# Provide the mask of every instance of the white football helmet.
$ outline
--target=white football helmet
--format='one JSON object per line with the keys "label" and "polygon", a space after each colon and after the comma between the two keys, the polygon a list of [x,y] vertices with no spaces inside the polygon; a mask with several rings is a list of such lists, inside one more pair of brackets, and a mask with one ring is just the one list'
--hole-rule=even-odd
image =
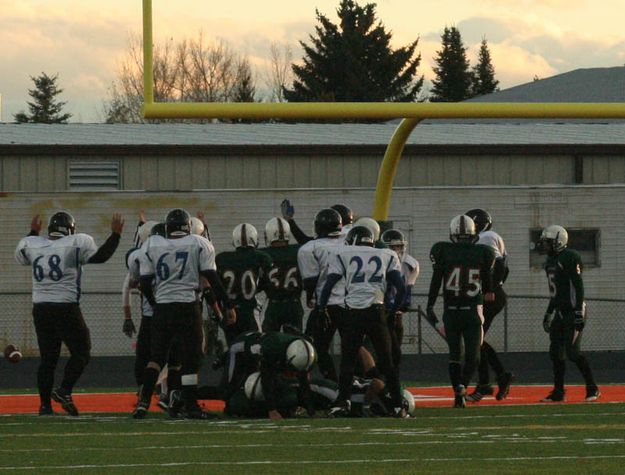
{"label": "white football helmet", "polygon": [[200,235],[200,236],[204,235],[204,232],[205,228],[204,224],[199,218],[195,217],[191,217],[191,234]]}
{"label": "white football helmet", "polygon": [[306,371],[310,369],[316,361],[316,353],[312,344],[308,341],[302,338],[295,340],[288,345],[286,351],[286,356],[287,364],[297,371]]}
{"label": "white football helmet", "polygon": [[266,224],[264,233],[265,243],[268,246],[275,241],[284,241],[289,242],[291,235],[290,226],[288,222],[284,219],[279,217],[274,217],[269,220]]}
{"label": "white football helmet", "polygon": [[255,372],[248,376],[244,385],[244,391],[247,398],[251,401],[264,401],[265,399],[262,387],[261,380],[261,376],[260,372]]}
{"label": "white football helmet", "polygon": [[475,223],[469,216],[463,215],[458,215],[451,220],[450,227],[450,240],[455,243],[462,242],[474,242],[477,237],[477,233]]}
{"label": "white football helmet", "polygon": [[380,227],[377,221],[372,218],[368,217],[362,217],[354,222],[354,227],[358,226],[362,226],[366,227],[371,230],[374,239],[374,243],[378,241],[380,237]]}
{"label": "white football helmet", "polygon": [[565,228],[559,225],[550,225],[543,229],[540,239],[543,245],[547,247],[547,251],[552,250],[556,252],[560,252],[566,248],[568,244],[568,233]]}
{"label": "white football helmet", "polygon": [[402,398],[403,406],[407,413],[411,415],[413,415],[415,411],[416,406],[414,397],[410,392],[405,389],[404,389],[402,393]]}
{"label": "white football helmet", "polygon": [[258,245],[258,234],[256,228],[252,225],[248,223],[243,223],[236,226],[233,231],[233,245],[235,248],[244,247],[249,247],[256,248]]}
{"label": "white football helmet", "polygon": [[139,241],[141,244],[145,242],[149,237],[151,234],[152,228],[159,222],[155,221],[146,221],[144,224],[139,227],[138,232]]}

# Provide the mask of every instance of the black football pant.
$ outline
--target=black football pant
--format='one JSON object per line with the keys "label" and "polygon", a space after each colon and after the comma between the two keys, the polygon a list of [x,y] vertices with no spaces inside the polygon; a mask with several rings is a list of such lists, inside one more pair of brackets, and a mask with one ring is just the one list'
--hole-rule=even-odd
{"label": "black football pant", "polygon": [[331,344],[337,328],[342,338],[342,330],[338,323],[343,319],[347,312],[346,308],[336,305],[329,305],[327,309],[330,319],[329,325],[324,325],[322,320],[323,316],[315,309],[309,314],[305,333],[312,338],[314,347],[317,353],[317,361],[319,369],[324,378],[337,382],[338,378],[334,362],[332,357],[329,352]]}
{"label": "black football pant", "polygon": [[[480,350],[480,361],[478,369],[478,385],[482,385],[486,386],[490,384],[489,367],[490,365],[498,379],[502,376],[505,370],[494,348],[489,343],[483,340]],[[505,307],[507,300],[507,295],[500,285],[494,288],[495,298],[494,302],[484,302],[483,306],[484,320],[483,330],[485,336],[494,319],[501,311]]]}
{"label": "black football pant", "polygon": [[337,323],[341,333],[341,362],[339,382],[339,400],[351,400],[352,384],[359,349],[363,344],[366,335],[370,338],[377,356],[377,365],[384,376],[391,398],[394,407],[400,407],[402,398],[399,377],[399,369],[393,362],[391,337],[388,326],[386,311],[383,305],[374,305],[365,309],[349,309]]}
{"label": "black football pant", "polygon": [[[443,320],[449,351],[449,373],[451,384],[454,389],[461,384],[467,386],[479,364],[480,352],[483,336],[483,322],[482,305],[474,306],[458,307],[446,306],[443,316]],[[462,356],[464,347],[464,365]]]}
{"label": "black football pant", "polygon": [[[151,352],[151,346],[152,326],[153,316],[142,316],[139,331],[137,335],[135,361],[134,371],[137,384],[140,387],[143,383],[143,378],[146,366],[150,360]],[[181,366],[181,346],[179,340],[175,339],[172,343],[168,355],[167,362],[170,373],[175,368]],[[178,388],[179,384],[172,384],[168,382],[168,388],[173,389]],[[179,375],[172,375],[175,381]]]}
{"label": "black football pant", "polygon": [[69,349],[70,357],[65,366],[63,378],[60,387],[70,394],[73,388],[89,361],[91,346],[90,334],[78,304],[50,303],[42,303],[33,305],[33,317],[41,358],[37,376],[38,389],[42,405],[50,405],[51,394],[54,383],[54,375],[60,354],[62,342]]}

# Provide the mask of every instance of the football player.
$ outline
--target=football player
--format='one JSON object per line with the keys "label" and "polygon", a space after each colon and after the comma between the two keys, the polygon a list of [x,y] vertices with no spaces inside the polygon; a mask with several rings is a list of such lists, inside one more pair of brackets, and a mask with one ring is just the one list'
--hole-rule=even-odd
{"label": "football player", "polygon": [[268,277],[272,264],[271,256],[258,250],[258,234],[255,227],[247,223],[242,223],[235,227],[232,234],[234,251],[221,252],[217,255],[216,260],[217,269],[229,298],[236,304],[237,319],[234,324],[224,326],[224,332],[229,346],[237,336],[244,332],[260,330],[256,314],[258,306],[257,293],[264,290],[268,287]]}
{"label": "football player", "polygon": [[301,301],[302,285],[297,263],[297,253],[300,245],[290,245],[289,241],[291,236],[289,223],[282,218],[274,217],[265,224],[265,243],[268,247],[260,249],[271,257],[273,264],[268,275],[268,285],[265,290],[268,300],[264,314],[263,331],[278,331],[285,325],[289,325],[301,332],[304,312]]}
{"label": "football player", "polygon": [[562,226],[552,225],[543,229],[537,248],[548,256],[544,266],[546,272],[550,297],[548,307],[543,319],[543,329],[549,334],[550,342],[549,351],[553,366],[554,380],[554,389],[541,402],[559,402],[565,400],[564,377],[566,356],[576,364],[586,383],[586,401],[591,402],[600,398],[600,391],[594,379],[587,359],[581,352],[581,339],[586,319],[586,306],[584,300],[584,288],[582,276],[582,261],[578,252],[568,247],[568,232]]}
{"label": "football player", "polygon": [[200,236],[190,234],[191,228],[190,215],[184,210],[179,208],[168,212],[165,222],[167,239],[160,236],[151,236],[145,244],[145,249],[140,262],[141,279],[140,284],[141,291],[155,309],[152,328],[151,360],[145,369],[139,401],[133,413],[134,418],[141,419],[146,416],[157,379],[167,357],[172,341],[178,338],[182,346],[182,392],[185,417],[203,419],[207,417],[197,403],[197,374],[201,357],[202,333],[197,308],[197,294],[200,284],[200,276],[205,276],[224,308],[229,309],[227,318],[234,322],[236,315],[221,283],[215,267],[215,252],[211,242]]}
{"label": "football player", "polygon": [[330,345],[337,329],[337,324],[345,312],[344,293],[344,283],[338,282],[327,301],[327,312],[320,313],[316,305],[326,281],[329,258],[344,242],[341,236],[342,223],[340,214],[335,210],[328,208],[320,210],[315,217],[314,224],[316,239],[308,242],[301,247],[298,252],[298,265],[306,296],[307,306],[312,310],[309,315],[306,326],[306,334],[312,338],[318,357],[318,365],[323,377],[334,381],[338,380],[333,360],[329,353]]}
{"label": "football player", "polygon": [[[72,391],[90,358],[91,340],[79,304],[81,290],[80,279],[83,265],[105,263],[113,255],[118,246],[124,223],[120,214],[114,213],[111,222],[111,234],[99,249],[91,236],[76,232],[76,222],[72,215],[63,210],[53,214],[48,223],[48,237],[38,236],[43,226],[39,215],[32,218],[30,234],[21,240],[17,246],[14,256],[19,264],[32,267],[32,287],[33,315],[41,359],[37,376],[37,382],[40,399],[39,415],[52,415],[51,398],[60,403],[65,412],[77,417],[78,411],[72,399]],[[70,353],[60,387],[53,390],[55,370],[61,350],[61,343],[65,343]]]}
{"label": "football player", "polygon": [[[507,262],[508,256],[504,242],[500,235],[492,230],[492,217],[487,211],[477,208],[464,213],[474,220],[478,236],[477,244],[483,244],[491,247],[495,254],[495,261],[493,269],[493,291],[496,298],[491,302],[485,301],[483,306],[484,318],[483,330],[485,336],[494,319],[506,305],[507,296],[502,286],[509,273]],[[467,396],[467,401],[478,402],[486,395],[492,395],[494,391],[490,384],[489,365],[494,370],[497,379],[498,389],[495,400],[501,400],[507,397],[514,375],[505,370],[494,348],[484,340],[480,350],[480,362],[478,370],[478,383],[474,392]]]}
{"label": "football player", "polygon": [[326,310],[326,305],[335,285],[344,280],[344,300],[348,310],[342,314],[338,323],[341,330],[341,368],[339,382],[339,397],[329,412],[329,416],[348,416],[351,411],[350,403],[353,378],[358,352],[362,345],[365,336],[369,337],[375,349],[381,373],[385,376],[386,382],[393,404],[392,414],[397,417],[408,417],[402,405],[402,399],[399,378],[399,368],[393,362],[391,341],[384,302],[384,296],[388,286],[394,286],[396,293],[396,302],[391,309],[390,315],[394,316],[405,296],[405,287],[401,277],[399,260],[396,254],[389,249],[374,249],[374,234],[365,226],[354,226],[347,235],[346,244],[331,255],[328,265],[328,274],[318,304],[319,312],[323,314]]}
{"label": "football player", "polygon": [[[398,310],[395,315],[393,324],[390,328],[393,347],[393,355],[396,365],[400,365],[401,353],[401,347],[404,331],[402,313],[410,309],[412,288],[415,283],[420,271],[419,264],[417,260],[406,252],[407,241],[401,231],[394,229],[389,229],[382,234],[381,241],[390,249],[396,253],[400,262],[400,268],[403,281],[406,288],[404,301],[399,303]],[[395,302],[395,296],[390,288],[386,296],[386,304],[389,309]]]}
{"label": "football player", "polygon": [[[465,408],[466,388],[479,363],[480,348],[483,336],[483,302],[495,300],[492,290],[492,270],[495,258],[492,247],[476,244],[477,233],[474,221],[466,215],[459,215],[452,219],[450,225],[450,242],[438,242],[432,247],[430,255],[433,265],[433,272],[427,302],[427,316],[430,321],[439,322],[433,309],[442,283],[443,285],[444,307],[443,320],[445,333],[449,348],[449,373],[451,384],[455,394],[454,407]],[[463,343],[465,355],[464,366],[461,359]]]}
{"label": "football player", "polygon": [[[302,245],[314,239],[314,237],[306,235],[297,224],[294,219],[294,207],[287,198],[281,204],[281,209],[283,217],[289,224],[293,236],[296,240],[298,244]],[[342,226],[341,231],[341,237],[344,239],[351,228],[353,224],[354,217],[351,209],[345,205],[341,204],[335,204],[329,208],[338,212],[341,217]]]}

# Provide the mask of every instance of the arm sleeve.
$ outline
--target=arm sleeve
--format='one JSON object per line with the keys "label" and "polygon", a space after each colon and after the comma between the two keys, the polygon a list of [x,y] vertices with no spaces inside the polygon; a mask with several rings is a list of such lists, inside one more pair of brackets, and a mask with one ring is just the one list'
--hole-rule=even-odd
{"label": "arm sleeve", "polygon": [[153,279],[153,275],[142,275],[140,279],[140,290],[145,297],[153,308],[156,304],[152,283]]}
{"label": "arm sleeve", "polygon": [[141,220],[139,220],[137,225],[135,231],[133,238],[133,242],[136,248],[140,246],[139,231],[140,227],[144,224],[146,223]]}
{"label": "arm sleeve", "polygon": [[573,259],[572,259],[566,270],[569,276],[575,291],[576,303],[574,310],[581,311],[583,307],[584,297],[584,289],[583,280],[581,275],[582,271],[582,266],[581,259],[577,256]]}
{"label": "arm sleeve", "polygon": [[394,313],[401,307],[406,295],[406,287],[403,281],[401,274],[398,270],[392,270],[386,274],[387,281],[396,289],[396,293],[395,300],[390,312]]}
{"label": "arm sleeve", "polygon": [[553,313],[555,309],[556,305],[555,300],[554,298],[550,298],[548,306],[546,313]]}
{"label": "arm sleeve", "polygon": [[119,245],[120,235],[116,233],[112,233],[107,239],[87,261],[87,263],[96,264],[104,263],[110,259]]}
{"label": "arm sleeve", "polygon": [[201,271],[201,275],[205,277],[208,281],[211,287],[211,289],[218,301],[220,301],[225,308],[233,308],[233,304],[230,300],[227,294],[219,276],[216,270],[209,270]]}
{"label": "arm sleeve", "polygon": [[131,278],[130,273],[127,273],[122,288],[122,306],[125,307],[130,306],[130,282]]}
{"label": "arm sleeve", "polygon": [[296,240],[298,244],[302,245],[314,239],[314,238],[305,234],[297,224],[293,218],[287,220],[290,227],[291,233]]}
{"label": "arm sleeve", "polygon": [[483,293],[493,292],[493,268],[495,261],[495,254],[493,250],[489,247],[483,246],[484,253],[484,257],[483,264],[480,269],[480,278],[482,282],[482,287]]}
{"label": "arm sleeve", "polygon": [[439,289],[440,289],[443,277],[443,273],[442,269],[435,265],[433,269],[433,274],[431,279],[429,291],[428,296],[427,307],[433,307],[435,303],[438,296]]}
{"label": "arm sleeve", "polygon": [[494,267],[493,272],[493,285],[499,285],[505,281],[507,277],[508,272],[507,261],[507,256],[502,256],[504,257],[499,257],[495,259]]}
{"label": "arm sleeve", "polygon": [[327,275],[325,284],[322,290],[321,295],[318,302],[317,301],[318,306],[322,308],[325,307],[331,294],[332,290],[336,283],[340,281],[343,276],[339,274],[333,273]]}
{"label": "arm sleeve", "polygon": [[18,263],[22,265],[26,266],[31,264],[29,260],[25,251],[26,244],[26,240],[22,239],[18,244],[15,251],[15,258]]}

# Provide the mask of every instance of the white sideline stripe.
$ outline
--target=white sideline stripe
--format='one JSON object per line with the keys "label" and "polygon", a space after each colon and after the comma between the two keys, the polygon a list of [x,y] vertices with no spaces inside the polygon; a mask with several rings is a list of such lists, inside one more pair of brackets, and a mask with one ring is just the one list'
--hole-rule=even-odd
{"label": "white sideline stripe", "polygon": [[570,456],[517,457],[491,457],[487,458],[467,457],[433,458],[412,458],[378,459],[327,460],[316,460],[282,461],[266,460],[244,461],[208,461],[186,462],[151,463],[115,464],[94,464],[72,465],[42,466],[2,466],[0,470],[56,470],[118,468],[153,467],[213,466],[237,466],[260,465],[308,465],[347,464],[376,464],[418,462],[478,461],[494,461],[498,462],[505,461],[537,461],[560,460],[585,460],[608,459],[625,459],[625,455]]}

